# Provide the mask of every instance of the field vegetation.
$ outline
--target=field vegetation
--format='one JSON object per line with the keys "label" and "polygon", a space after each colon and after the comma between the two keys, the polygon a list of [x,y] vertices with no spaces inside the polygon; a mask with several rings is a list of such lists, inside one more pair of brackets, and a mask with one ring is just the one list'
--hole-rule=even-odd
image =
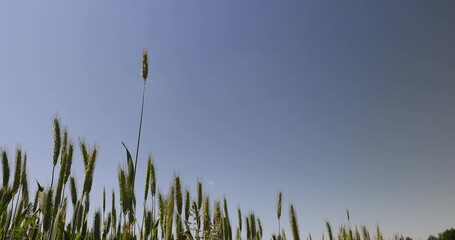
{"label": "field vegetation", "polygon": [[[58,119],[54,119],[53,124],[54,145],[52,163],[52,179],[49,186],[44,186],[37,182],[30,183],[27,173],[27,155],[20,147],[11,155],[5,149],[1,149],[2,173],[3,180],[0,192],[0,235],[2,239],[152,239],[178,240],[187,239],[220,239],[224,240],[239,239],[253,240],[260,239],[292,239],[297,240],[305,238],[312,240],[312,235],[301,236],[294,204],[288,206],[290,231],[286,232],[281,228],[282,198],[282,193],[278,192],[276,209],[277,227],[275,234],[271,236],[264,236],[262,222],[253,212],[243,212],[240,208],[228,210],[227,198],[220,200],[211,199],[209,195],[203,193],[203,183],[198,181],[195,193],[183,188],[179,175],[175,176],[167,192],[158,191],[155,166],[151,156],[147,158],[145,181],[139,181],[142,185],[137,185],[136,174],[142,122],[142,116],[148,71],[147,52],[143,51],[142,72],[144,83],[138,138],[134,159],[128,148],[124,144],[126,155],[126,167],[118,170],[118,191],[107,192],[103,190],[102,203],[92,203],[90,197],[99,146],[89,144],[84,140],[79,140],[76,144],[72,141],[67,129],[62,127]],[[330,240],[382,240],[383,236],[379,227],[371,231],[365,226],[349,226],[350,215],[346,211],[348,224],[333,228],[329,222],[325,222],[327,232],[321,236],[313,237]],[[85,168],[83,179],[80,190],[71,169],[74,160],[82,161]],[[83,159],[73,159],[73,153],[77,148],[81,153]],[[136,191],[144,191],[144,199],[136,199]],[[30,184],[36,184],[36,191],[30,192]],[[401,236],[395,235],[393,239],[405,239]],[[94,209],[93,216],[89,216],[90,208]]]}

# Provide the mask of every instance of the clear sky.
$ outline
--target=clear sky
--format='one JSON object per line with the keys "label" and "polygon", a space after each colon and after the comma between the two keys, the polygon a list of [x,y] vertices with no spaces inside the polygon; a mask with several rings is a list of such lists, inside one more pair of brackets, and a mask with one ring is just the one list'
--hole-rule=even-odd
{"label": "clear sky", "polygon": [[[344,221],[346,207],[351,211],[351,224],[366,224],[373,229],[378,223],[389,238],[394,231],[420,240],[455,225],[455,109],[455,1],[202,1],[139,1],[119,3],[112,1],[1,1],[0,9],[0,146],[12,153],[18,144],[28,153],[29,178],[50,184],[52,149],[52,119],[57,115],[68,128],[74,142],[80,137],[100,146],[92,198],[99,199],[102,187],[117,188],[117,170],[126,161],[121,140],[134,150],[138,126],[142,80],[140,76],[141,54],[143,47],[149,50],[150,71],[146,94],[143,132],[138,174],[139,182],[143,180],[146,156],[150,151],[154,156],[160,187],[166,191],[174,174],[179,172],[184,183],[193,189],[197,179],[201,177],[212,200],[227,196],[232,216],[238,204],[246,214],[252,208],[263,221],[267,237],[277,230],[275,204],[278,191],[283,191],[286,214],[290,203],[294,203],[298,213],[301,235],[319,237],[325,230],[324,220],[330,220],[334,228]],[[73,166],[80,186],[83,179],[82,162],[78,151]],[[287,213],[281,223],[289,230]]]}

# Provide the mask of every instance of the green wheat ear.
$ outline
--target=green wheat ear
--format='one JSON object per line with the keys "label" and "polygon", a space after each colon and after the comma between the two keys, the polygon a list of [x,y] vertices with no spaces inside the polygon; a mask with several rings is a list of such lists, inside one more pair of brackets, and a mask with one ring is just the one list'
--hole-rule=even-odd
{"label": "green wheat ear", "polygon": [[77,195],[77,190],[74,176],[71,176],[70,179],[70,188],[71,200],[74,208],[75,205],[76,206],[78,196]]}
{"label": "green wheat ear", "polygon": [[22,152],[20,148],[18,148],[16,152],[16,157],[15,170],[13,179],[13,183],[12,192],[15,193],[16,193],[20,185],[21,175],[21,170],[22,156]]}
{"label": "green wheat ear", "polygon": [[182,192],[180,179],[179,175],[175,175],[174,191],[177,210],[178,215],[180,215],[182,214],[183,200],[183,196]]}
{"label": "green wheat ear", "polygon": [[210,213],[209,198],[207,195],[204,199],[203,204],[203,228],[204,238],[207,240],[210,234],[210,224],[211,222],[210,217]]}
{"label": "green wheat ear", "polygon": [[282,200],[282,192],[279,192],[278,196],[277,207],[277,217],[279,220],[281,216]]}
{"label": "green wheat ear", "polygon": [[198,209],[201,209],[202,203],[202,182],[199,180],[197,184],[197,203]]}
{"label": "green wheat ear", "polygon": [[82,193],[87,195],[90,194],[92,186],[93,180],[93,175],[96,162],[96,158],[97,154],[98,151],[97,146],[94,146],[90,154],[89,160],[87,165],[85,169],[85,177],[84,182],[83,189]]}
{"label": "green wheat ear", "polygon": [[43,227],[46,232],[49,229],[51,221],[51,215],[53,207],[53,200],[52,202],[53,194],[53,189],[51,188],[49,188],[45,196],[44,200],[44,210]]}
{"label": "green wheat ear", "polygon": [[95,213],[94,218],[93,237],[94,240],[101,240],[101,215],[99,210],[98,209]]}
{"label": "green wheat ear", "polygon": [[246,235],[247,239],[252,239],[251,235],[250,222],[248,216],[246,216],[245,219],[246,231]]}
{"label": "green wheat ear", "polygon": [[279,192],[278,195],[277,206],[277,210],[278,226],[278,239],[281,239],[280,235],[281,227],[281,222],[280,220],[281,216],[282,200],[282,192]]}
{"label": "green wheat ear", "polygon": [[262,223],[261,222],[259,218],[257,219],[258,227],[258,231],[259,239],[262,239],[263,233]]}
{"label": "green wheat ear", "polygon": [[53,165],[56,165],[59,155],[61,148],[61,139],[60,126],[59,122],[57,118],[54,118],[53,124],[54,130],[54,148],[53,161]]}
{"label": "green wheat ear", "polygon": [[112,228],[114,229],[112,229],[115,233],[115,228],[117,221],[116,223],[117,217],[117,213],[115,205],[115,192],[116,191],[112,190],[112,201],[111,206],[112,210],[111,208],[112,220]]}
{"label": "green wheat ear", "polygon": [[175,199],[174,190],[174,186],[171,186],[168,199],[167,201],[166,212],[166,217],[165,215],[166,221],[166,226],[165,239],[167,240],[171,240],[173,239],[172,232],[173,226],[172,228],[173,223]]}
{"label": "green wheat ear", "polygon": [[103,188],[102,199],[102,203],[103,215],[106,209],[106,194],[105,187]]}
{"label": "green wheat ear", "polygon": [[185,222],[188,222],[189,221],[190,213],[190,203],[191,205],[190,193],[188,189],[186,189],[185,194]]}
{"label": "green wheat ear", "polygon": [[256,219],[254,213],[255,212],[250,212],[250,222],[249,220],[250,226],[251,238],[255,238],[257,234],[256,223]]}
{"label": "green wheat ear", "polygon": [[144,197],[144,202],[146,202],[147,201],[149,188],[150,182],[151,164],[151,155],[149,154],[148,156],[146,168],[145,186]]}
{"label": "green wheat ear", "polygon": [[66,167],[64,181],[65,185],[67,183],[71,173],[72,160],[74,147],[72,141],[71,143],[70,141],[69,146],[66,152],[66,158],[67,162]]}
{"label": "green wheat ear", "polygon": [[10,174],[10,170],[8,158],[7,154],[5,150],[2,150],[2,162],[3,180],[3,187],[6,188],[8,186],[9,182]]}
{"label": "green wheat ear", "polygon": [[149,157],[151,161],[150,170],[150,189],[152,197],[155,197],[156,193],[156,181],[155,168],[153,160],[153,158],[150,154]]}
{"label": "green wheat ear", "polygon": [[24,158],[22,166],[21,176],[22,190],[22,198],[25,203],[28,203],[29,201],[29,192],[27,175],[26,171],[27,161],[27,154],[24,154]]}
{"label": "green wheat ear", "polygon": [[225,198],[224,196],[223,201],[223,208],[224,212],[223,225],[223,229],[225,233],[224,232],[225,239],[232,239],[232,232],[231,221],[230,221],[228,208],[226,196]]}
{"label": "green wheat ear", "polygon": [[299,232],[297,218],[294,207],[291,203],[289,212],[290,218],[290,222],[293,238],[295,240],[299,240]]}
{"label": "green wheat ear", "polygon": [[119,173],[118,174],[119,189],[120,197],[120,203],[122,208],[123,214],[126,214],[126,209],[127,211],[126,204],[126,186],[125,173],[123,169],[120,169]]}
{"label": "green wheat ear", "polygon": [[221,205],[219,201],[216,201],[214,205],[213,222],[213,227],[215,231],[216,234],[218,235],[222,227],[221,222]]}
{"label": "green wheat ear", "polygon": [[[160,224],[162,228],[165,224],[165,218],[164,220],[165,215],[165,211],[166,211],[165,207],[165,203],[162,195],[161,192],[158,192],[158,212]],[[164,232],[161,233],[164,234]]]}
{"label": "green wheat ear", "polygon": [[328,233],[329,240],[333,240],[333,236],[331,226],[329,222],[327,220],[326,225]]}
{"label": "green wheat ear", "polygon": [[147,81],[148,71],[148,53],[146,49],[144,49],[143,52],[142,57],[142,61],[141,76],[143,77],[144,83]]}
{"label": "green wheat ear", "polygon": [[238,221],[239,231],[241,234],[242,228],[242,216],[240,207],[237,207],[238,217]]}

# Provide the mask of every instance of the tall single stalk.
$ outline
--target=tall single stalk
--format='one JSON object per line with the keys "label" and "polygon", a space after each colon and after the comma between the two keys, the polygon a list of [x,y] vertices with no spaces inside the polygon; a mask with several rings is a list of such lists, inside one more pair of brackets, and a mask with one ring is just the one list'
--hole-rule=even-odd
{"label": "tall single stalk", "polygon": [[146,81],[144,81],[142,93],[142,98],[141,109],[140,120],[138,134],[137,145],[136,149],[135,162],[135,173],[134,175],[136,176],[137,165],[138,157],[139,148],[140,144],[141,132],[142,125],[143,113],[144,102],[145,92]]}
{"label": "tall single stalk", "polygon": [[144,81],[143,86],[142,95],[141,110],[139,127],[138,134],[137,145],[136,150],[134,172],[134,176],[136,176],[137,167],[138,155],[140,143],[141,132],[143,115],[144,101],[145,93],[145,89],[147,80],[148,70],[148,61],[147,50],[143,50],[142,60],[141,77],[142,75]]}

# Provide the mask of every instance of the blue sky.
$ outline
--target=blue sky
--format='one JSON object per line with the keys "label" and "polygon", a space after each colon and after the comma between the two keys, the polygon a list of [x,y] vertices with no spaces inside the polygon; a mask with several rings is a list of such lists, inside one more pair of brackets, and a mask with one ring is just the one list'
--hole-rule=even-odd
{"label": "blue sky", "polygon": [[[182,1],[137,1],[133,4],[95,1],[59,2],[31,2],[9,1],[0,3],[0,146],[12,153],[18,144],[28,153],[30,178],[50,183],[52,148],[52,119],[57,115],[67,127],[75,143],[81,137],[100,146],[92,198],[99,199],[102,187],[117,188],[117,169],[125,163],[122,141],[134,150],[138,124],[142,80],[139,73],[142,48],[148,49],[150,68],[147,88],[138,178],[143,179],[146,155],[150,152],[154,156],[160,187],[167,191],[173,175],[179,172],[184,183],[193,190],[197,179],[202,178],[212,199],[220,199],[226,194],[232,214],[238,204],[245,213],[253,209],[264,224],[266,236],[276,231],[275,208],[277,191],[283,191],[286,212],[290,203],[294,203],[298,213],[301,235],[320,236],[325,230],[324,220],[330,220],[335,227],[345,220],[345,208],[351,211],[351,224],[365,224],[372,228],[379,224],[388,237],[395,231],[420,240],[453,226],[455,194],[454,189],[455,145],[455,33],[453,29],[455,2],[451,1]],[[82,160],[77,152],[74,168],[79,184],[83,181]],[[285,229],[289,230],[286,213],[281,220]]]}

